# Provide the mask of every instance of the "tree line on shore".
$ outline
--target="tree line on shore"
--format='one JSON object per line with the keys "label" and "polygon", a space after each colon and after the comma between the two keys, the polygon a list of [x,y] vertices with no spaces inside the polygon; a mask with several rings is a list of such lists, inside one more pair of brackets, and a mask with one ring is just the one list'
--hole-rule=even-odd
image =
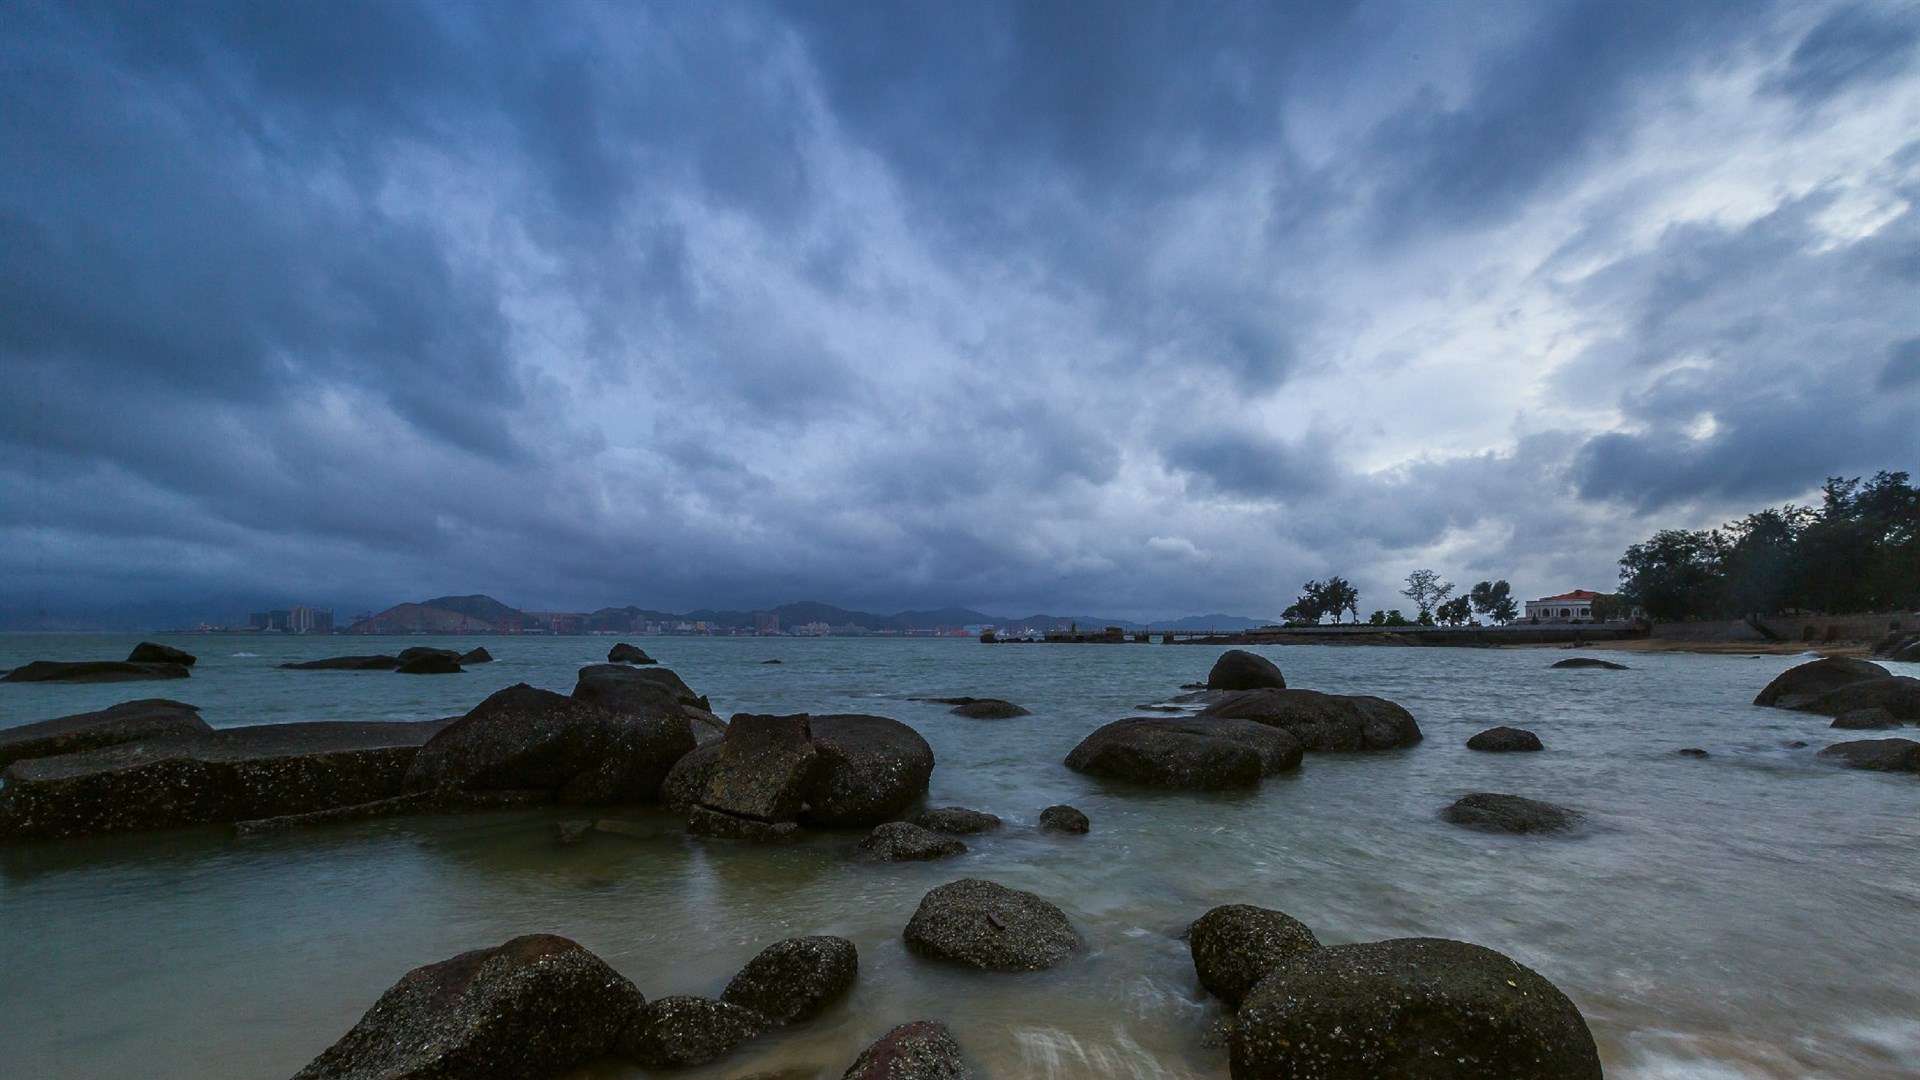
{"label": "tree line on shore", "polygon": [[[1474,624],[1476,614],[1498,624],[1510,623],[1520,614],[1507,580],[1483,580],[1456,597],[1455,586],[1430,569],[1418,569],[1407,575],[1407,587],[1400,592],[1410,600],[1417,615],[1409,619],[1400,608],[1376,609],[1365,621],[1367,625],[1382,627],[1433,626],[1462,626]],[[1329,615],[1339,625],[1350,615],[1354,624],[1360,624],[1358,590],[1340,575],[1323,580],[1311,580],[1303,584],[1301,596],[1282,614],[1287,625],[1318,625]]]}

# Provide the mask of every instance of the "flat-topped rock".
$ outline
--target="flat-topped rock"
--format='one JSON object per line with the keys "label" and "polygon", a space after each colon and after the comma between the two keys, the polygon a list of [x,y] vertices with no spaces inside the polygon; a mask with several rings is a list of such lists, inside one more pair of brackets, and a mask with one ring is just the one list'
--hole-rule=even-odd
{"label": "flat-topped rock", "polygon": [[1550,665],[1551,669],[1588,669],[1611,670],[1628,670],[1628,666],[1623,664],[1598,658],[1582,657],[1575,657],[1561,660]]}
{"label": "flat-topped rock", "polygon": [[126,661],[133,663],[170,663],[191,667],[198,661],[196,656],[181,649],[163,644],[142,641],[130,653]]}
{"label": "flat-topped rock", "polygon": [[981,879],[961,879],[934,889],[925,896],[902,934],[908,948],[918,955],[985,970],[1008,972],[1043,970],[1063,962],[1080,948],[1080,938],[1061,909],[1039,896]]}
{"label": "flat-topped rock", "polygon": [[1454,824],[1483,831],[1518,834],[1549,833],[1569,830],[1579,823],[1581,815],[1576,811],[1553,804],[1509,794],[1493,793],[1474,793],[1463,797],[1446,808],[1441,815],[1443,819]]}
{"label": "flat-topped rock", "polygon": [[785,716],[740,714],[731,718],[718,755],[710,769],[698,804],[710,810],[767,822],[784,822],[798,820],[818,755],[811,741],[810,718],[806,713]]}
{"label": "flat-topped rock", "polygon": [[555,935],[528,935],[412,970],[384,994],[349,1032],[298,1073],[294,1080],[500,1080],[556,1076],[612,1052],[647,1005],[639,989],[582,946]]}
{"label": "flat-topped rock", "polygon": [[412,723],[320,722],[266,725],[160,737],[73,754],[16,761],[0,774],[0,836],[15,838],[60,837],[293,815],[384,799],[400,794],[404,777],[417,752],[445,724],[444,720]]}
{"label": "flat-topped rock", "polygon": [[954,705],[950,712],[955,715],[979,719],[1002,719],[1030,715],[1029,711],[1023,707],[1003,699],[977,698]]}
{"label": "flat-topped rock", "polygon": [[43,661],[34,661],[0,675],[0,682],[44,682],[99,683],[189,678],[189,667],[179,663],[110,661]]}
{"label": "flat-topped rock", "polygon": [[1139,717],[1108,723],[1087,736],[1064,760],[1068,767],[1087,774],[1176,790],[1216,790],[1257,785],[1263,777],[1299,766],[1303,750],[1299,741],[1283,730],[1247,720],[1202,715],[1190,717]]}
{"label": "flat-topped rock", "polygon": [[1837,761],[1849,768],[1877,771],[1900,772],[1920,772],[1920,742],[1902,738],[1888,738],[1845,742],[1829,746],[1819,752],[1819,757]]}
{"label": "flat-topped rock", "polygon": [[1214,690],[1284,689],[1287,685],[1281,671],[1271,660],[1245,650],[1231,649],[1221,655],[1210,670],[1205,687]]}
{"label": "flat-topped rock", "polygon": [[911,823],[930,831],[958,835],[971,835],[995,830],[1001,827],[1002,821],[997,815],[956,806],[925,809],[909,819]]}
{"label": "flat-topped rock", "polygon": [[1795,666],[1775,677],[1759,693],[1752,703],[1763,706],[1793,707],[1784,703],[1783,699],[1796,697],[1813,698],[1843,686],[1865,680],[1888,678],[1891,673],[1879,664],[1851,658],[1824,658]]}
{"label": "flat-topped rock", "polygon": [[1265,689],[1234,692],[1217,698],[1199,715],[1243,719],[1279,728],[1294,736],[1306,751],[1375,751],[1406,747],[1420,742],[1423,736],[1416,721],[1406,709],[1386,699],[1363,695],[1334,695],[1305,689]]}
{"label": "flat-topped rock", "polygon": [[92,712],[76,714],[0,730],[0,769],[17,760],[80,752],[138,740],[168,736],[204,734],[213,731],[200,716],[196,706],[167,699],[139,699]]}
{"label": "flat-topped rock", "polygon": [[924,861],[948,857],[964,853],[968,850],[966,844],[951,836],[941,834],[911,823],[895,821],[881,824],[859,843],[862,857],[870,861],[885,862]]}
{"label": "flat-topped rock", "polygon": [[434,650],[402,658],[395,671],[400,674],[422,675],[463,673],[463,669],[458,654],[448,650]]}
{"label": "flat-topped rock", "polygon": [[393,670],[400,665],[399,657],[381,654],[332,657],[313,660],[283,663],[279,665],[282,669],[297,670]]}
{"label": "flat-topped rock", "polygon": [[413,646],[401,650],[396,656],[402,665],[427,658],[436,657],[457,663],[461,657],[458,651],[446,648],[426,646]]}

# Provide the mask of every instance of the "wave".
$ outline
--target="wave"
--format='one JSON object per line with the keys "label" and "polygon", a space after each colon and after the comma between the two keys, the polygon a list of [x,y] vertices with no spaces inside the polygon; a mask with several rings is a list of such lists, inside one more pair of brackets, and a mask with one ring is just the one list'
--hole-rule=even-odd
{"label": "wave", "polygon": [[261,654],[242,651],[230,654],[234,658],[258,658]]}

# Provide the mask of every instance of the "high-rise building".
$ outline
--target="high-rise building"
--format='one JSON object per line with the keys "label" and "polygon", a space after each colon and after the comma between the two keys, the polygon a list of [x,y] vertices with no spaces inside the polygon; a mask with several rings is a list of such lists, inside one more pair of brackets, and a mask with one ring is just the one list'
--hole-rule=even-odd
{"label": "high-rise building", "polygon": [[776,635],[780,633],[780,620],[778,615],[770,612],[756,612],[753,617],[755,633],[759,635]]}
{"label": "high-rise building", "polygon": [[295,606],[287,612],[287,631],[293,633],[331,633],[333,628],[333,616],[331,610],[316,609],[304,606]]}

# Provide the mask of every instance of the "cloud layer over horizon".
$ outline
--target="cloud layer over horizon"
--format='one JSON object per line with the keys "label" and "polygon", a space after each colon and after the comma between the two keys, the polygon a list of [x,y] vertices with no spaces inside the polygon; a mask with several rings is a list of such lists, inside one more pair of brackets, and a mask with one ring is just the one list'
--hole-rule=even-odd
{"label": "cloud layer over horizon", "polygon": [[1407,570],[1431,566],[1458,583],[1505,576],[1522,596],[1612,584],[1620,550],[1661,526],[1698,526],[1811,493],[1823,478],[1920,465],[1920,5],[1662,3],[1213,5],[971,4],[461,5],[9,4],[0,15],[0,547],[0,622],[120,607],[208,616],[275,601],[359,607],[480,590],[525,608],[759,606],[806,598],[877,610],[957,604],[1012,614],[1046,609],[1145,618],[1209,611],[1276,615],[1308,577],[1352,577],[1366,609],[1395,606]]}

